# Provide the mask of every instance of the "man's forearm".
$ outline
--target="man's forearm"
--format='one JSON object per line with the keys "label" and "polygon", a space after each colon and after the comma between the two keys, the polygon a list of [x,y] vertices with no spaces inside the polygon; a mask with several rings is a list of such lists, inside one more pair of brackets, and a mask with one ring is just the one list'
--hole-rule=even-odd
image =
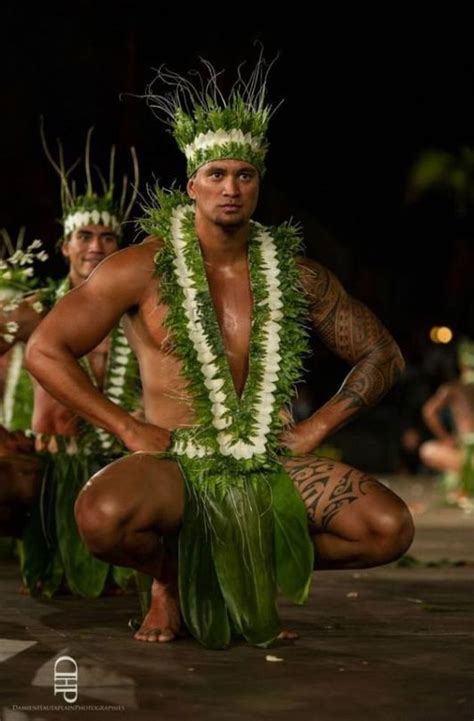
{"label": "man's forearm", "polygon": [[316,446],[329,436],[368,408],[376,404],[392,387],[402,372],[404,365],[403,359],[396,345],[383,354],[372,353],[357,363],[345,379],[339,391],[320,408],[305,422]]}
{"label": "man's forearm", "polygon": [[43,387],[54,397],[93,425],[98,426],[121,438],[134,422],[132,416],[107,398],[98,390],[94,386],[73,355],[66,351],[55,354],[42,352],[35,348],[27,347],[26,364],[28,369]]}
{"label": "man's forearm", "polygon": [[426,425],[433,435],[437,438],[441,440],[447,440],[451,438],[452,434],[448,432],[447,428],[445,428],[439,419],[437,413],[424,411],[422,414]]}

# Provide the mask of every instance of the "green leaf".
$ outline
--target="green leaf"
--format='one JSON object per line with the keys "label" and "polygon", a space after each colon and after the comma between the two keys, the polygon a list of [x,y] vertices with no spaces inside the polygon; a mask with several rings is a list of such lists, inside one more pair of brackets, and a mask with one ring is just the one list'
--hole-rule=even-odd
{"label": "green leaf", "polygon": [[303,501],[289,476],[283,469],[279,472],[268,475],[272,490],[273,510],[275,522],[274,536],[275,540],[276,569],[277,585],[282,592],[296,603],[304,603],[307,599],[309,593],[314,565],[314,546],[309,534],[307,512]]}
{"label": "green leaf", "polygon": [[112,576],[113,580],[120,588],[125,589],[129,588],[130,585],[135,573],[134,569],[127,567],[118,566],[114,565],[116,566],[111,566]]}
{"label": "green leaf", "polygon": [[195,494],[190,492],[186,501],[183,524],[179,540],[179,584],[180,602],[184,620],[189,630],[198,641],[209,648],[219,649],[227,647],[230,643],[231,631],[225,604],[217,578],[212,555],[209,531],[202,505]]}
{"label": "green leaf", "polygon": [[212,551],[218,578],[226,604],[236,630],[252,644],[266,646],[274,640],[281,629],[276,606],[276,590],[273,553],[273,524],[270,489],[262,474],[254,474],[243,478],[241,482],[226,487],[219,496],[207,495],[206,506],[212,529]]}
{"label": "green leaf", "polygon": [[43,532],[40,507],[37,502],[31,509],[29,520],[24,530],[22,540],[18,542],[18,548],[20,559],[20,565],[23,582],[33,596],[43,595],[51,598],[60,587],[63,575],[63,568],[57,544],[53,538],[48,544]]}
{"label": "green leaf", "polygon": [[78,494],[93,472],[91,466],[84,457],[77,454],[69,455],[61,453],[55,458],[54,467],[54,479],[56,487],[56,496],[55,511],[58,542],[68,586],[73,593],[85,597],[94,598],[100,596],[104,588],[110,565],[94,558],[85,547],[79,535],[74,514],[74,505]]}

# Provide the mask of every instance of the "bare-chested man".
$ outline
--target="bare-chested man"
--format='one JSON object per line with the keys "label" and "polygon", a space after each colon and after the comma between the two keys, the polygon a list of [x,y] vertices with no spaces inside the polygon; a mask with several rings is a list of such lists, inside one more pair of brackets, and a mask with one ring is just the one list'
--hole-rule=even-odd
{"label": "bare-chested man", "polygon": [[[104,459],[113,454],[114,439],[98,429],[96,433],[90,428],[85,428],[83,422],[71,408],[67,408],[35,380],[32,428],[35,435],[35,450],[41,454],[25,456],[25,441],[17,434],[2,434],[0,445],[2,460],[0,491],[0,532],[24,536],[23,574],[26,583],[33,592],[40,588],[42,581],[40,572],[31,580],[28,576],[27,548],[36,549],[43,541],[33,520],[29,519],[25,529],[22,512],[34,505],[32,518],[34,518],[43,477],[57,474],[63,465],[66,473],[76,474],[71,465],[76,458],[81,468],[96,456],[102,454]],[[113,198],[112,187],[102,197],[93,192],[89,184],[83,196],[76,196],[72,190],[64,191],[66,178],[62,176],[63,188],[63,221],[65,233],[60,249],[69,266],[68,276],[55,285],[28,295],[10,312],[0,312],[0,323],[17,326],[13,337],[0,337],[0,353],[5,353],[14,343],[27,341],[35,329],[39,327],[50,310],[59,299],[79,286],[103,260],[118,250],[122,224],[132,207],[124,209],[124,197],[119,205]],[[128,376],[134,392],[136,405],[139,405],[138,387],[131,372],[135,367],[135,361],[121,329],[118,325],[90,349],[81,363],[98,390],[120,402],[129,385],[124,378]],[[57,545],[61,546],[58,528],[58,538],[48,539],[43,556],[47,557],[46,546],[55,554]],[[77,593],[87,595],[86,585],[75,585],[71,575],[69,586]],[[54,574],[58,584],[49,584],[48,593],[58,587],[60,579],[59,572]],[[114,363],[120,359],[120,373],[114,378]],[[57,515],[61,516],[60,507],[62,500],[56,503]],[[66,466],[61,462],[60,455],[71,463]],[[70,480],[71,484],[80,482],[77,473],[75,478]],[[95,595],[100,581],[91,593]],[[132,203],[137,195],[132,192]],[[20,521],[16,527],[12,520]]]}
{"label": "bare-chested man", "polygon": [[[91,272],[105,257],[118,250],[118,240],[116,232],[111,228],[101,225],[89,224],[73,231],[63,242],[61,248],[63,254],[69,261],[69,273],[64,285],[68,288],[74,288],[87,279]],[[54,441],[56,435],[70,437],[77,434],[78,415],[59,402],[44,389],[38,382],[34,380],[34,408],[32,426],[35,436],[35,450],[55,450]],[[9,313],[0,313],[0,322],[10,323],[14,322],[19,325],[12,344],[0,338],[0,354],[5,354],[15,342],[26,342],[45,316],[47,307],[39,314],[32,306],[40,300],[41,294],[34,293],[21,303],[17,309]],[[87,355],[98,388],[102,387],[105,375],[109,338],[105,338]],[[36,493],[36,486],[19,493],[12,476],[10,485],[4,477],[0,488],[2,501],[13,500],[27,493],[25,500],[30,501]],[[11,440],[8,445],[11,451]]]}
{"label": "bare-chested man", "polygon": [[[275,398],[284,385],[298,333],[286,339],[281,328],[290,328],[297,301],[285,285],[293,269],[289,262],[283,270],[284,244],[277,247],[279,235],[250,222],[257,204],[262,168],[262,146],[237,126],[216,132],[215,124],[192,144],[186,139],[189,179],[187,189],[193,210],[184,205],[166,209],[170,196],[162,196],[162,213],[150,210],[148,226],[160,236],[110,256],[78,290],[62,299],[33,336],[27,350],[27,366],[51,394],[91,422],[118,436],[133,454],[106,467],[92,478],[76,501],[76,518],[84,541],[96,557],[135,568],[154,577],[151,606],[135,638],[147,641],[169,641],[179,632],[180,608],[186,607],[186,625],[194,630],[199,613],[212,624],[217,620],[199,605],[199,592],[211,598],[215,577],[205,565],[197,572],[187,598],[189,579],[180,577],[180,602],[172,555],[162,555],[162,538],[183,531],[200,522],[199,513],[192,515],[191,476],[196,496],[211,477],[222,480],[215,468],[233,468],[241,486],[254,468],[262,468],[273,459],[271,448],[279,443],[281,467],[303,509],[304,533],[316,554],[316,569],[361,568],[390,562],[405,552],[413,540],[413,521],[403,501],[373,478],[342,463],[317,457],[314,452],[326,437],[382,397],[393,384],[404,365],[398,347],[388,332],[365,306],[348,295],[334,276],[319,263],[301,259],[294,269],[309,304],[308,315],[314,330],[334,353],[354,366],[339,391],[308,419],[293,426],[289,421],[274,442],[269,439],[280,423]],[[138,421],[97,392],[75,360],[94,347],[123,315],[127,336],[140,362],[146,422]],[[246,525],[218,548],[220,533],[224,538],[234,510],[220,514],[218,501],[212,519],[221,526],[207,528],[214,555],[242,542]],[[228,636],[232,628],[251,639],[253,618],[242,620],[231,592],[221,620]],[[205,543],[191,533],[187,544],[180,545],[179,564],[199,570],[199,559],[188,557],[206,553]],[[231,435],[249,405],[253,412],[247,435]],[[220,564],[218,581],[224,595],[233,580]],[[214,492],[208,485],[201,508],[206,515],[206,502]],[[266,637],[262,633],[259,643],[276,636],[274,624]],[[253,382],[262,390],[252,405]],[[254,241],[256,232],[261,242],[261,257]],[[284,489],[289,504],[294,502],[288,487]],[[259,520],[269,517],[264,505]],[[276,412],[266,421],[267,407]],[[284,510],[275,523],[285,523]],[[172,447],[168,458],[159,455]],[[188,350],[194,346],[198,360]],[[224,480],[232,488],[232,477]]]}
{"label": "bare-chested man", "polygon": [[[474,342],[465,338],[458,344],[458,356],[460,371],[460,376],[458,380],[442,384],[431,398],[423,405],[422,412],[424,421],[435,438],[422,444],[420,448],[420,456],[425,465],[433,469],[447,474],[447,491],[461,498],[474,495]],[[447,410],[450,412],[453,428],[450,432],[442,419],[442,412]]]}

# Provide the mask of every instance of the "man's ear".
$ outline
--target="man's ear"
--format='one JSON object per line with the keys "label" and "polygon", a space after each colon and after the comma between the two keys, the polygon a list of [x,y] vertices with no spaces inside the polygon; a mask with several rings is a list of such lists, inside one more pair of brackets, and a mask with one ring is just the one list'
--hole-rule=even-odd
{"label": "man's ear", "polygon": [[70,254],[69,251],[69,239],[68,237],[64,239],[63,240],[61,246],[61,252],[64,257],[68,259]]}
{"label": "man's ear", "polygon": [[193,176],[188,180],[187,185],[187,192],[189,196],[192,200],[195,200],[194,183],[194,178]]}

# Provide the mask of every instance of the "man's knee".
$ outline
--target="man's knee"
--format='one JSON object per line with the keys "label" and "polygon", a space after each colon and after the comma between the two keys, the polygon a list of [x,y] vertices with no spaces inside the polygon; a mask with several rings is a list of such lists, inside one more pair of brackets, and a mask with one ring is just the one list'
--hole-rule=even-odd
{"label": "man's knee", "polygon": [[127,520],[127,510],[117,497],[107,492],[101,493],[90,487],[86,486],[79,495],[75,504],[75,516],[79,532],[83,541],[91,553],[99,557],[107,555],[111,550],[119,545]]}
{"label": "man's knee", "polygon": [[422,461],[425,465],[429,467],[437,459],[438,455],[438,446],[439,444],[435,441],[427,441],[422,443],[419,449],[419,454]]}
{"label": "man's knee", "polygon": [[411,514],[407,506],[400,498],[397,502],[387,503],[378,508],[376,506],[368,518],[366,526],[367,541],[370,546],[370,554],[375,564],[389,563],[401,557],[410,547],[414,537],[414,526]]}

